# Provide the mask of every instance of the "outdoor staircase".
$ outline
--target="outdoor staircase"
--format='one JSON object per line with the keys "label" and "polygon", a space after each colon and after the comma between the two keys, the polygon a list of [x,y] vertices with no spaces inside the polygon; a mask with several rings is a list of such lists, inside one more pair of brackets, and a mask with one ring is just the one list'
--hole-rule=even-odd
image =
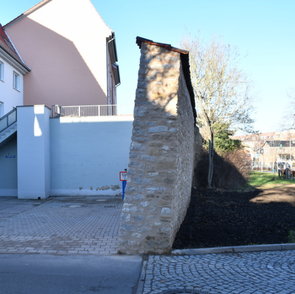
{"label": "outdoor staircase", "polygon": [[17,132],[17,115],[16,108],[14,108],[14,109],[2,117],[0,119],[0,146],[5,142],[14,134]]}

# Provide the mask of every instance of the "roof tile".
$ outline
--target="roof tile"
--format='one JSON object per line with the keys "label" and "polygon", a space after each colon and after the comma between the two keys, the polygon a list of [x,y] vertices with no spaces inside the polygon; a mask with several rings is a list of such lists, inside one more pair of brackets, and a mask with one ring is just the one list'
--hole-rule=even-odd
{"label": "roof tile", "polygon": [[19,62],[23,64],[23,63],[20,57],[16,51],[13,45],[8,37],[1,24],[0,25],[0,47],[1,47],[8,53],[13,57]]}

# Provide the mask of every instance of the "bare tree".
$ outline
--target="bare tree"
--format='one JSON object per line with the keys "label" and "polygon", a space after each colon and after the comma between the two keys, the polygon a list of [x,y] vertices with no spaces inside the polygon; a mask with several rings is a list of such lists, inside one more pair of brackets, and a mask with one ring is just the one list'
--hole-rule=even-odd
{"label": "bare tree", "polygon": [[282,120],[280,127],[281,130],[294,130],[295,128],[295,99],[294,90],[292,90],[292,94],[288,94],[288,103],[283,115]]}
{"label": "bare tree", "polygon": [[202,134],[208,142],[209,163],[208,176],[208,187],[212,188],[212,183],[214,167],[213,161],[214,155],[214,140],[215,126],[222,123],[226,124],[233,130],[240,129],[249,130],[253,121],[251,118],[251,109],[248,97],[248,83],[241,71],[235,66],[236,56],[230,47],[214,41],[204,47],[198,39],[182,41],[182,47],[190,51],[190,68],[198,115],[198,123]]}

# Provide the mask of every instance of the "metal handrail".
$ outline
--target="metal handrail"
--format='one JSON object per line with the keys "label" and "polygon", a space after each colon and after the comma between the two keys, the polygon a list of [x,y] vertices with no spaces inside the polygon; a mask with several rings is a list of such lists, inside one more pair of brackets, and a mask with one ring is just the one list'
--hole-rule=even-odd
{"label": "metal handrail", "polygon": [[13,108],[12,110],[0,118],[0,133],[6,129],[17,121],[17,112],[16,108]]}
{"label": "metal handrail", "polygon": [[113,104],[110,104],[106,105],[79,105],[67,106],[53,105],[52,108],[52,117],[83,117],[96,116],[94,117],[101,116],[110,116],[117,115],[117,105]]}

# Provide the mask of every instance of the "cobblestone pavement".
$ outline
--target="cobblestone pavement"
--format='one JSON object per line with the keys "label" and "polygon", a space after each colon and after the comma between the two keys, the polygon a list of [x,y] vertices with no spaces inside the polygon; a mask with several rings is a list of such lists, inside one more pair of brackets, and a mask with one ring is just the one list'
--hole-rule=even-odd
{"label": "cobblestone pavement", "polygon": [[170,256],[149,256],[141,278],[145,280],[143,287],[143,294],[153,293],[170,294],[187,294],[191,293],[198,294],[268,294],[295,294],[295,250],[278,251],[243,253],[212,254],[200,255]]}
{"label": "cobblestone pavement", "polygon": [[85,254],[108,255],[116,254],[117,250],[118,242],[119,219],[122,206],[122,202],[118,199],[107,200],[100,197],[53,197],[46,200],[19,200],[9,197],[0,197],[0,253],[32,253],[55,254]]}

